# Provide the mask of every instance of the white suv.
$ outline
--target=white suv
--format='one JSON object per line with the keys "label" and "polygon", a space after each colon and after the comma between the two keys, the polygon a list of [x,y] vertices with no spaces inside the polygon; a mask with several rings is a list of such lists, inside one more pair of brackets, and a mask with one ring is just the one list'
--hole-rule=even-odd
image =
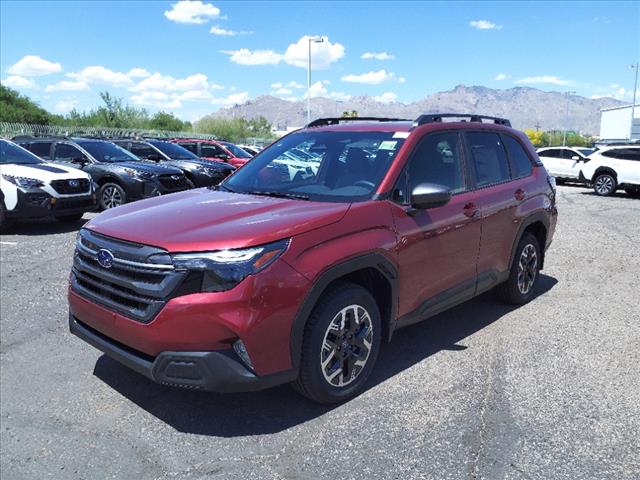
{"label": "white suv", "polygon": [[589,162],[583,164],[579,173],[579,179],[593,186],[595,193],[602,196],[612,195],[618,188],[622,188],[630,195],[637,196],[640,192],[640,145],[619,145],[601,148],[589,156]]}
{"label": "white suv", "polygon": [[95,187],[89,175],[81,170],[70,167],[46,163],[30,152],[8,140],[0,139],[0,229],[4,229],[10,221],[27,218],[54,217],[61,221],[75,221],[81,218],[84,212],[95,209]]}
{"label": "white suv", "polygon": [[564,147],[548,147],[538,149],[537,152],[540,159],[547,170],[560,183],[565,180],[578,180],[580,170],[583,164],[590,160],[588,157],[595,149],[584,148]]}

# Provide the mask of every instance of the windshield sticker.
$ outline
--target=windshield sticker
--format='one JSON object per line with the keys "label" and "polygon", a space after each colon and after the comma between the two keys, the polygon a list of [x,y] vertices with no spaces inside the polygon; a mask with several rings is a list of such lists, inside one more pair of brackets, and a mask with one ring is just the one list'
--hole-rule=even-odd
{"label": "windshield sticker", "polygon": [[409,137],[410,132],[403,131],[401,132],[395,132],[392,138],[400,138],[405,139]]}
{"label": "windshield sticker", "polygon": [[381,150],[395,150],[396,146],[398,142],[396,141],[382,141],[378,149]]}

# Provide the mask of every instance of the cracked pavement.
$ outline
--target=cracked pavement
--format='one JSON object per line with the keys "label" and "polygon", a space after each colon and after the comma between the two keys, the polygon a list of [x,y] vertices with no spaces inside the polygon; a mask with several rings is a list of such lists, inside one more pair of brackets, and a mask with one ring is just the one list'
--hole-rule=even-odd
{"label": "cracked pavement", "polygon": [[155,479],[263,478],[268,479],[601,479],[630,480],[640,478],[640,276],[640,200],[625,197],[599,198],[583,187],[559,186],[559,221],[535,300],[517,309],[499,304],[489,293],[420,324],[399,331],[381,353],[367,391],[350,402],[334,407],[318,406],[295,394],[287,385],[258,393],[223,395],[169,389],[153,383],[123,367],[68,333],[65,292],[76,230],[47,221],[18,226],[0,239],[0,476],[11,479],[44,478],[69,479],[118,478]]}

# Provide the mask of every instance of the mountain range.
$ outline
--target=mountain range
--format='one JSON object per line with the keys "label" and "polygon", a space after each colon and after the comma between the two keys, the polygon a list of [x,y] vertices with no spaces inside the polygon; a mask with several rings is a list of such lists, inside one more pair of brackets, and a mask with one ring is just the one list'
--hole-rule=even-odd
{"label": "mountain range", "polygon": [[[509,118],[515,128],[522,129],[561,130],[566,128],[586,134],[599,135],[600,109],[624,105],[622,101],[607,97],[595,99],[553,91],[549,92],[529,87],[518,87],[507,89],[493,89],[481,86],[470,86],[458,85],[453,90],[436,93],[411,103],[390,102],[382,103],[369,96],[354,96],[347,100],[338,102],[332,99],[320,97],[311,99],[311,118],[342,116],[342,112],[356,110],[359,116],[378,116],[414,119],[422,113],[474,113]],[[303,126],[306,122],[306,102],[286,100],[265,94],[245,103],[221,109],[210,115],[215,118],[251,118],[264,117],[278,130]]]}

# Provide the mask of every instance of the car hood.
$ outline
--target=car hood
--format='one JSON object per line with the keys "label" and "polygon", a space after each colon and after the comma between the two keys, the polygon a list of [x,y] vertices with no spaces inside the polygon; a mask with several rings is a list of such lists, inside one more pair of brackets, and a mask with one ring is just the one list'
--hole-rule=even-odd
{"label": "car hood", "polygon": [[132,161],[130,162],[113,162],[115,163],[102,162],[98,165],[114,170],[122,168],[123,169],[129,169],[141,172],[150,173],[158,175],[177,174],[181,174],[182,172],[179,168],[168,165],[164,165],[153,163],[149,163],[141,161]]}
{"label": "car hood", "polygon": [[331,224],[340,220],[348,211],[350,203],[326,203],[276,198],[254,195],[224,192],[202,188],[149,199],[107,210],[90,221],[85,227],[101,234],[137,243],[160,247],[172,252],[185,252],[215,250],[229,248],[240,248],[267,243],[290,237]]}
{"label": "car hood", "polygon": [[89,178],[88,174],[76,168],[56,163],[42,163],[38,164],[21,165],[19,164],[5,164],[0,167],[3,174],[15,176],[30,178],[46,182],[54,180],[65,179]]}

